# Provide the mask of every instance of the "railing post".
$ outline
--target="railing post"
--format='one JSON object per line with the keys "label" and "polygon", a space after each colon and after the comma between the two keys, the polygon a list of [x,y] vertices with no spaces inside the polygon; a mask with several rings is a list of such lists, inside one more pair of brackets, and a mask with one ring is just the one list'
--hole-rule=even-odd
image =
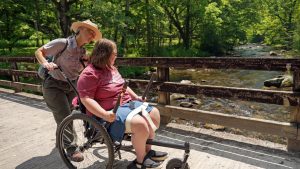
{"label": "railing post", "polygon": [[[19,82],[20,81],[19,76],[15,75],[13,75],[11,76],[12,82]],[[18,67],[17,62],[12,62],[11,65],[11,70],[18,70]],[[14,88],[15,93],[16,92],[20,92],[22,89],[15,87]]]}
{"label": "railing post", "polygon": [[[164,82],[169,81],[169,68],[167,68],[157,67],[157,76],[158,74],[157,80],[160,81]],[[158,103],[160,104],[169,105],[170,103],[170,94],[167,92],[158,92]],[[161,124],[166,124],[170,122],[171,118],[172,117],[166,116],[161,115]]]}
{"label": "railing post", "polygon": [[[290,139],[289,137],[287,144],[287,150],[290,151],[300,151],[300,98],[297,99],[298,103],[297,108],[294,109],[291,113],[290,117],[290,121],[291,123],[296,125],[297,127],[297,137],[294,139]],[[300,91],[300,71],[297,69],[295,69],[293,75],[293,91],[298,92]]]}
{"label": "railing post", "polygon": [[[12,62],[11,65],[11,69],[16,70],[18,70],[18,66],[16,62]],[[12,75],[11,77],[13,82],[19,82],[19,77],[15,75]]]}

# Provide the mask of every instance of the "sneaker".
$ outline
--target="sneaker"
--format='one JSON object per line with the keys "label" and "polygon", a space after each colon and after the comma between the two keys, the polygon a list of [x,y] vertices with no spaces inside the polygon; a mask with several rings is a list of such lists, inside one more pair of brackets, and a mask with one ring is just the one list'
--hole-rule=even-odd
{"label": "sneaker", "polygon": [[76,162],[80,162],[84,160],[83,154],[76,148],[74,151],[74,148],[69,148],[71,149],[67,150],[67,155],[70,159],[72,161]]}
{"label": "sneaker", "polygon": [[79,151],[75,151],[75,153],[74,151],[70,157],[70,160],[76,162],[80,162],[84,160],[83,154]]}
{"label": "sneaker", "polygon": [[150,150],[147,154],[146,156],[151,159],[155,161],[164,161],[166,158],[167,160],[168,154],[169,153],[165,152],[157,151],[153,150]]}
{"label": "sneaker", "polygon": [[152,160],[149,158],[148,158],[144,160],[142,164],[137,162],[135,159],[131,164],[130,163],[127,167],[127,169],[161,169],[162,167],[162,163],[156,162]]}

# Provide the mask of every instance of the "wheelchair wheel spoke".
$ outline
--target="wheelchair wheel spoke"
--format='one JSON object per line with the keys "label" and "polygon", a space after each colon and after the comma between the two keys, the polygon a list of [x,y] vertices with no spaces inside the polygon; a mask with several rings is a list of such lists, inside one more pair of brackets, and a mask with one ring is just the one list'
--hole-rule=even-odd
{"label": "wheelchair wheel spoke", "polygon": [[[84,114],[72,114],[65,119],[61,124],[58,129],[57,135],[57,139],[59,151],[64,161],[69,168],[112,168],[114,159],[113,145],[110,139],[106,130],[94,120]],[[75,151],[79,151],[83,158],[77,162],[72,155]]]}

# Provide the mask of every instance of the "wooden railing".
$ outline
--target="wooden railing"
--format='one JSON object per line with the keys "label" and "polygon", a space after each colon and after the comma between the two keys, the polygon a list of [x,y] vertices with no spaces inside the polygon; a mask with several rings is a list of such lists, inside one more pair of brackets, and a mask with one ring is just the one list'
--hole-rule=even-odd
{"label": "wooden railing", "polygon": [[[231,57],[213,58],[208,58],[118,58],[116,64],[120,66],[146,66],[157,67],[158,80],[154,82],[152,88],[158,89],[158,102],[156,105],[160,111],[163,118],[163,122],[167,123],[170,117],[177,117],[188,120],[192,120],[220,125],[264,133],[285,137],[288,139],[287,149],[293,151],[300,151],[300,102],[299,104],[300,96],[300,59],[263,58],[235,58]],[[206,85],[194,85],[182,84],[174,82],[169,82],[169,67],[182,68],[200,68],[223,69],[236,69],[259,70],[282,71],[286,71],[288,65],[293,73],[294,82],[292,91],[280,91],[230,87]],[[193,95],[202,95],[211,97],[230,98],[241,100],[281,105],[286,106],[293,106],[295,111],[291,111],[290,122],[283,122],[259,119],[239,116],[188,108],[184,108],[170,105],[170,93],[179,93]],[[18,90],[26,89],[38,92],[41,92],[41,85],[22,83],[18,81],[18,76],[38,78],[36,71],[27,71],[15,70],[20,62],[38,63],[34,57],[22,57],[12,58],[1,56],[0,62],[11,63],[11,69],[0,69],[0,75],[12,76],[11,81],[7,80],[0,80],[0,85],[14,88]],[[130,87],[139,87],[146,86],[148,80],[130,79]]]}

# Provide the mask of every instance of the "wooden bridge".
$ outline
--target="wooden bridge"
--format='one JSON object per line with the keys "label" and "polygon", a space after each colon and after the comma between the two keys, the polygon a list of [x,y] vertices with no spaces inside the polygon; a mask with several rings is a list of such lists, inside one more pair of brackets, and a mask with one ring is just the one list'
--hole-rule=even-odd
{"label": "wooden bridge", "polygon": [[[40,96],[24,93],[14,93],[14,91],[0,88],[0,150],[1,154],[0,159],[0,168],[3,169],[63,169],[67,168],[60,157],[58,151],[54,148],[55,144],[55,133],[56,125],[51,113],[48,109]],[[280,144],[248,138],[205,129],[198,129],[182,125],[170,124],[163,126],[159,129],[157,139],[170,142],[181,143],[188,140],[191,144],[191,153],[188,162],[192,169],[205,169],[209,168],[216,169],[252,169],[259,168],[282,169],[300,169],[300,153],[295,153],[287,152],[285,146]],[[124,159],[116,161],[115,169],[124,169],[134,157],[133,152],[121,151]],[[172,158],[181,158],[184,152],[180,150],[165,148],[159,148],[170,153],[170,156],[163,165],[166,165],[167,161]]]}
{"label": "wooden bridge", "polygon": [[[290,168],[300,168],[300,116],[298,112],[299,108],[300,69],[300,60],[296,59],[264,58],[118,58],[117,65],[130,66],[150,66],[157,67],[158,78],[152,87],[157,90],[159,98],[156,106],[160,109],[166,123],[170,116],[210,123],[286,137],[288,138],[288,146],[252,139],[246,139],[242,136],[237,136],[170,123],[160,129],[157,138],[167,141],[174,142],[190,141],[192,150],[189,162],[191,168]],[[0,80],[0,85],[10,87],[16,90],[16,93],[2,89],[0,93],[0,131],[1,135],[0,140],[0,168],[65,168],[57,152],[54,148],[55,136],[55,124],[51,115],[41,98],[35,95],[23,94],[22,89],[41,92],[41,86],[37,84],[31,84],[20,82],[20,77],[37,77],[36,71],[18,70],[20,62],[36,63],[35,57],[25,57],[11,58],[1,56],[0,61],[11,64],[10,69],[0,69],[0,75],[10,76],[12,80]],[[204,85],[189,85],[169,82],[169,67],[229,69],[270,70],[285,71],[288,65],[294,73],[294,85],[292,91],[279,91]],[[242,100],[290,106],[294,107],[295,111],[291,112],[290,122],[282,122],[243,117],[174,106],[169,105],[169,93],[180,93],[194,95],[202,95],[214,97],[232,98]],[[115,168],[124,168],[134,156],[132,153],[124,152],[128,158],[117,163]],[[147,84],[146,80],[131,79],[131,87],[138,87],[142,88]],[[167,149],[173,157],[181,157],[184,153],[178,150]]]}

